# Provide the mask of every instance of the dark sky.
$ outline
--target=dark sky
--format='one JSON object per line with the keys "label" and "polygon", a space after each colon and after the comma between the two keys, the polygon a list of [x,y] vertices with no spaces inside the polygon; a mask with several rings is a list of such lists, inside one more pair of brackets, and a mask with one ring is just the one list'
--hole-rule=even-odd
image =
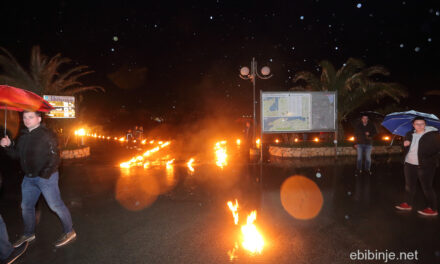
{"label": "dark sky", "polygon": [[[286,90],[294,85],[291,80],[295,73],[302,70],[314,71],[319,74],[317,64],[321,59],[329,59],[338,68],[350,57],[362,58],[369,66],[382,64],[391,71],[390,80],[399,82],[408,87],[413,98],[410,102],[415,107],[431,103],[439,98],[423,98],[423,91],[437,88],[440,81],[439,73],[440,41],[439,28],[440,20],[440,2],[419,0],[339,1],[224,1],[220,0],[186,1],[63,1],[47,3],[40,1],[1,1],[0,6],[0,45],[10,51],[22,64],[27,64],[32,45],[40,45],[43,53],[52,56],[59,52],[79,64],[87,65],[96,72],[83,80],[87,85],[96,84],[106,88],[106,94],[88,93],[85,104],[90,111],[107,110],[116,111],[123,106],[130,111],[134,109],[143,109],[152,115],[162,115],[171,111],[188,113],[232,109],[237,113],[249,112],[252,93],[251,83],[238,77],[240,67],[248,65],[255,56],[260,66],[269,65],[274,75],[273,79],[257,81],[257,88],[265,90]],[[108,76],[113,73],[129,86],[121,89]]]}

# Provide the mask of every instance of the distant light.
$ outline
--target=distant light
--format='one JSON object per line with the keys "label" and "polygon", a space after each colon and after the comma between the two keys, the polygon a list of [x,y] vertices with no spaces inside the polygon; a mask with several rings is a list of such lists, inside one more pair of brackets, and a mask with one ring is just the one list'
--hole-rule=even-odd
{"label": "distant light", "polygon": [[335,50],[338,50],[340,48],[337,46],[336,45]]}
{"label": "distant light", "polygon": [[299,140],[300,139],[296,138],[295,137],[294,142],[298,142]]}
{"label": "distant light", "polygon": [[240,70],[240,74],[243,76],[248,76],[250,72],[250,69],[247,67],[242,67]]}
{"label": "distant light", "polygon": [[268,60],[271,62],[273,62],[273,59],[271,58]]}
{"label": "distant light", "polygon": [[399,46],[401,47],[399,48],[403,48],[404,46],[404,44],[402,42]]}
{"label": "distant light", "polygon": [[237,139],[236,142],[237,145],[240,145],[241,144],[241,140],[239,139]]}
{"label": "distant light", "polygon": [[264,66],[261,70],[261,72],[263,75],[264,76],[268,76],[270,73],[270,68],[268,66]]}
{"label": "distant light", "polygon": [[117,36],[113,36],[113,41],[117,42],[119,40]]}
{"label": "distant light", "polygon": [[276,139],[275,142],[277,144],[280,142],[279,139]]}
{"label": "distant light", "polygon": [[437,15],[435,16],[440,16],[440,12],[438,11],[437,10],[435,14]]}
{"label": "distant light", "polygon": [[421,51],[420,50],[420,47],[415,47],[414,51],[417,52]]}
{"label": "distant light", "polygon": [[362,6],[361,2],[360,4],[359,2],[356,7],[359,8],[363,7]]}
{"label": "distant light", "polygon": [[313,141],[315,142],[319,142],[319,138],[317,137],[315,137]]}
{"label": "distant light", "polygon": [[389,136],[386,136],[382,137],[382,140],[387,141],[391,140],[390,139],[390,137]]}
{"label": "distant light", "polygon": [[213,20],[214,17],[212,16],[210,16],[210,20]]}
{"label": "distant light", "polygon": [[300,20],[304,20],[304,16],[300,16]]}
{"label": "distant light", "polygon": [[113,48],[109,49],[113,52],[116,50]]}
{"label": "distant light", "polygon": [[432,42],[432,39],[430,38],[427,39],[428,42]]}

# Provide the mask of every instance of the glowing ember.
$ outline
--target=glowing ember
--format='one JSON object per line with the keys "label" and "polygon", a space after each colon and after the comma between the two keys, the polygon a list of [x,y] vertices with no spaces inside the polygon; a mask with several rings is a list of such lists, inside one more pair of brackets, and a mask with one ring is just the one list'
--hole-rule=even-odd
{"label": "glowing ember", "polygon": [[348,140],[352,142],[354,142],[355,141],[355,137],[353,136],[351,136]]}
{"label": "glowing ember", "polygon": [[390,137],[388,136],[384,136],[382,139],[385,141],[389,141],[390,139]]}
{"label": "glowing ember", "polygon": [[192,158],[187,162],[187,166],[191,172],[194,172],[194,167],[193,169],[192,165],[194,161],[194,158]]}
{"label": "glowing ember", "polygon": [[217,166],[218,166],[221,168],[222,168],[227,165],[227,158],[226,145],[226,141],[220,141],[222,142],[217,142],[215,145],[216,162]]}
{"label": "glowing ember", "polygon": [[126,138],[123,137],[119,138],[120,143],[121,142],[124,142],[126,140],[124,139]]}
{"label": "glowing ember", "polygon": [[319,138],[317,137],[315,137],[313,141],[315,142],[319,142]]}
{"label": "glowing ember", "polygon": [[[258,214],[255,210],[250,213],[248,217],[245,225],[241,226],[241,244],[244,249],[248,251],[252,254],[257,254],[255,253],[261,254],[265,243],[263,237],[258,230],[254,223]],[[237,200],[235,200],[235,206],[230,200],[227,204],[233,215],[235,225],[238,225],[238,209],[239,205]],[[235,253],[238,248],[237,242],[235,246],[231,251],[227,252],[231,260],[237,258]]]}

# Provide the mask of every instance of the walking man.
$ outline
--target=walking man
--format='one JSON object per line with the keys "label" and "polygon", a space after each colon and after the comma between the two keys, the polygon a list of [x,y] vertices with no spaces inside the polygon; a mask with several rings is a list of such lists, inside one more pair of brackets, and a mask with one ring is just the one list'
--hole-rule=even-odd
{"label": "walking man", "polygon": [[[363,169],[367,174],[371,174],[370,168],[371,168],[372,139],[377,133],[375,126],[369,122],[369,119],[367,115],[361,115],[361,122],[355,126],[355,135],[356,143],[354,146],[357,151],[357,162],[356,167],[357,165],[356,175],[362,174]],[[364,158],[365,159],[364,166],[362,166]]]}
{"label": "walking man", "polygon": [[438,215],[437,198],[433,186],[437,159],[440,152],[440,136],[437,129],[430,126],[426,126],[426,120],[422,117],[416,117],[412,122],[414,129],[406,134],[404,142],[405,157],[404,162],[405,187],[406,191],[406,201],[400,204],[395,206],[398,210],[411,211],[417,187],[417,179],[420,181],[423,192],[428,203],[427,207],[423,210],[418,210],[419,214],[427,216],[434,216]]}
{"label": "walking man", "polygon": [[21,186],[22,192],[22,200],[21,204],[24,227],[24,233],[20,239],[12,245],[16,248],[27,242],[35,241],[35,225],[36,221],[35,212],[35,205],[42,193],[51,210],[55,212],[62,222],[64,232],[62,236],[55,242],[54,247],[60,247],[66,245],[71,242],[76,238],[76,234],[72,227],[72,221],[70,213],[61,198],[58,183],[59,176],[58,169],[60,160],[56,135],[41,123],[42,118],[40,112],[29,112],[25,111],[23,114],[23,122],[27,129],[24,129],[16,144],[12,144],[11,140],[7,136],[1,139],[0,145],[5,148],[6,152],[10,157],[19,159],[22,170],[25,175]]}

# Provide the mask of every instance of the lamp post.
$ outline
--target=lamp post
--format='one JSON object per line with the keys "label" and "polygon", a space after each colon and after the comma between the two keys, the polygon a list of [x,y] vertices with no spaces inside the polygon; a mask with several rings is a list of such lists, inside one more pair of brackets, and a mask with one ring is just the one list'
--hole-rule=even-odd
{"label": "lamp post", "polygon": [[251,80],[251,81],[253,85],[253,135],[252,139],[253,143],[252,145],[255,146],[256,126],[256,79],[257,77],[261,79],[268,79],[272,77],[274,75],[270,73],[270,68],[267,66],[262,67],[261,70],[261,75],[258,73],[257,68],[257,62],[253,56],[251,63],[251,68],[246,67],[242,67],[240,70],[240,78],[244,79],[245,80]]}

